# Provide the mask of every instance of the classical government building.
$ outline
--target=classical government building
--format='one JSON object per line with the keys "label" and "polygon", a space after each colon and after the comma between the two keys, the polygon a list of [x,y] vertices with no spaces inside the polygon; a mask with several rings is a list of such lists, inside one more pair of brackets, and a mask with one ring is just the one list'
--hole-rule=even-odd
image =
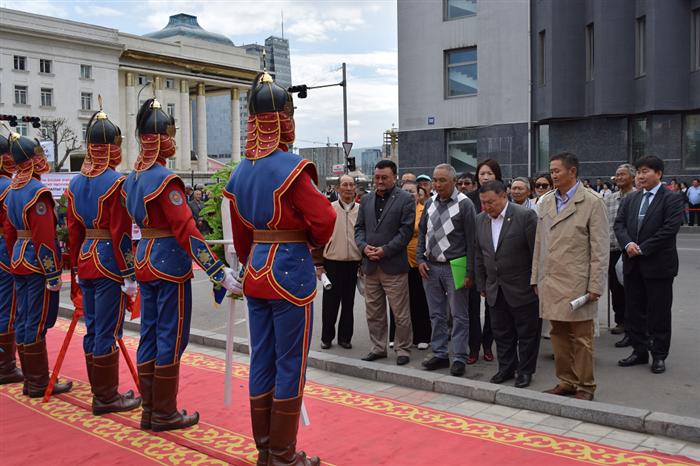
{"label": "classical government building", "polygon": [[576,152],[582,162],[581,175],[588,177],[610,177],[620,163],[632,162],[644,155],[657,155],[666,161],[666,176],[687,180],[700,174],[700,0],[514,0],[510,1],[444,0],[437,2],[398,1],[399,136],[401,171],[427,172],[438,163],[450,162],[460,171],[474,171],[477,161],[492,157],[501,164],[505,178],[547,171],[549,156],[565,150]]}
{"label": "classical government building", "polygon": [[[225,96],[229,103],[228,121],[232,159],[240,159],[242,137],[241,128],[240,100],[260,68],[260,58],[235,45],[225,36],[209,32],[200,27],[196,17],[184,14],[173,15],[164,30],[141,36],[124,33],[114,29],[0,8],[0,114],[39,117],[43,119],[65,118],[68,126],[83,140],[88,120],[98,108],[98,95],[102,96],[105,110],[113,121],[118,122],[124,134],[122,171],[128,171],[133,165],[139,150],[135,137],[135,117],[141,103],[154,95],[162,104],[164,109],[175,118],[177,129],[177,155],[169,161],[172,168],[183,174],[199,173],[201,179],[214,168],[207,156],[207,96]],[[76,150],[64,167],[74,171],[80,169],[85,150]],[[41,131],[22,123],[17,127],[21,133],[42,139]]]}

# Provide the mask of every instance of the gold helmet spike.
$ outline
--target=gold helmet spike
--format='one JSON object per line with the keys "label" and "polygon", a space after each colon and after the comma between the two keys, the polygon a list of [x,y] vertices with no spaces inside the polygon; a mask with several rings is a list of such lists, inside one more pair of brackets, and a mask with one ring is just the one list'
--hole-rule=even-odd
{"label": "gold helmet spike", "polygon": [[11,132],[10,135],[10,141],[15,142],[13,141],[18,141],[21,137],[21,135],[19,133],[15,132]]}
{"label": "gold helmet spike", "polygon": [[99,112],[96,114],[95,119],[98,120],[104,120],[108,119],[107,115],[103,110],[103,101],[101,95],[102,94],[98,94],[98,98]]}
{"label": "gold helmet spike", "polygon": [[159,101],[154,98],[151,104],[151,108],[154,109],[158,109],[162,108],[162,106]]}

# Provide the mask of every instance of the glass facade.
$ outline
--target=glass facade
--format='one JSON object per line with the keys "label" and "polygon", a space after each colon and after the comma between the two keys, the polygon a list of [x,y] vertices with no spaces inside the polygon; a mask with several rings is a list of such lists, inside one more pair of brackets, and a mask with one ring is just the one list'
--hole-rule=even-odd
{"label": "glass facade", "polygon": [[646,148],[648,141],[648,136],[649,136],[646,118],[636,118],[630,120],[629,139],[630,157],[630,161],[633,162],[646,155]]}
{"label": "glass facade", "polygon": [[687,114],[684,119],[683,144],[683,158],[682,160],[684,169],[700,169],[700,113],[696,114]]}
{"label": "glass facade", "polygon": [[549,125],[547,124],[537,126],[537,149],[536,170],[539,172],[549,172],[550,144]]}
{"label": "glass facade", "polygon": [[469,172],[474,173],[477,165],[477,135],[475,129],[459,129],[455,130],[451,130],[447,132],[447,149],[448,163],[454,167],[457,172]]}
{"label": "glass facade", "polygon": [[446,72],[447,78],[446,87],[446,97],[456,97],[474,95],[478,93],[477,66],[477,47],[470,47],[462,49],[452,50],[446,52]]}

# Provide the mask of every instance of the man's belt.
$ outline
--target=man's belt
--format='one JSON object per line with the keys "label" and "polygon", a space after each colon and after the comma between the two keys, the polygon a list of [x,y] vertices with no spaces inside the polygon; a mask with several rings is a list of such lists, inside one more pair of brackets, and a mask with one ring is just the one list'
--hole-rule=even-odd
{"label": "man's belt", "polygon": [[30,239],[32,238],[31,234],[31,230],[16,230],[18,239]]}
{"label": "man's belt", "polygon": [[307,243],[307,235],[305,230],[253,230],[253,243]]}
{"label": "man's belt", "polygon": [[153,239],[171,237],[175,236],[170,230],[154,228],[141,228],[141,235],[142,239]]}
{"label": "man's belt", "polygon": [[109,230],[105,229],[86,229],[85,234],[85,239],[88,240],[111,239],[111,234]]}

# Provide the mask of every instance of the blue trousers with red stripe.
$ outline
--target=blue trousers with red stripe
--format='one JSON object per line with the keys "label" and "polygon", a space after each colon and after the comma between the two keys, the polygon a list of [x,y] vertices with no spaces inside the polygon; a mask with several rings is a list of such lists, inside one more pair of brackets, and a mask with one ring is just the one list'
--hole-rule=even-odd
{"label": "blue trousers with red stripe", "polygon": [[97,357],[109,354],[117,349],[116,340],[122,336],[123,323],[126,303],[125,296],[121,290],[121,284],[108,278],[80,280],[80,287],[82,291],[85,324],[87,328],[87,332],[83,339],[83,347],[86,354],[92,354]]}
{"label": "blue trousers with red stripe", "polygon": [[47,291],[45,276],[40,274],[31,274],[29,275],[14,275],[17,307],[15,325],[15,336],[17,344],[30,344],[38,342],[45,337],[48,328],[53,327],[57,319],[58,309],[59,293]]}
{"label": "blue trousers with red stripe", "polygon": [[4,334],[13,331],[16,312],[16,300],[14,279],[13,275],[0,268],[0,334]]}
{"label": "blue trousers with red stripe", "polygon": [[137,363],[140,364],[154,360],[157,366],[169,365],[178,362],[188,343],[190,330],[192,303],[191,284],[189,279],[181,284],[164,280],[156,280],[147,282],[139,282],[141,299],[141,322],[139,347],[137,353]]}
{"label": "blue trousers with red stripe", "polygon": [[274,398],[282,400],[302,396],[306,377],[306,362],[311,338],[313,315],[312,303],[300,307],[284,300],[269,300],[247,297],[251,344],[251,357],[249,383],[249,395],[253,397],[267,393],[274,389]]}

